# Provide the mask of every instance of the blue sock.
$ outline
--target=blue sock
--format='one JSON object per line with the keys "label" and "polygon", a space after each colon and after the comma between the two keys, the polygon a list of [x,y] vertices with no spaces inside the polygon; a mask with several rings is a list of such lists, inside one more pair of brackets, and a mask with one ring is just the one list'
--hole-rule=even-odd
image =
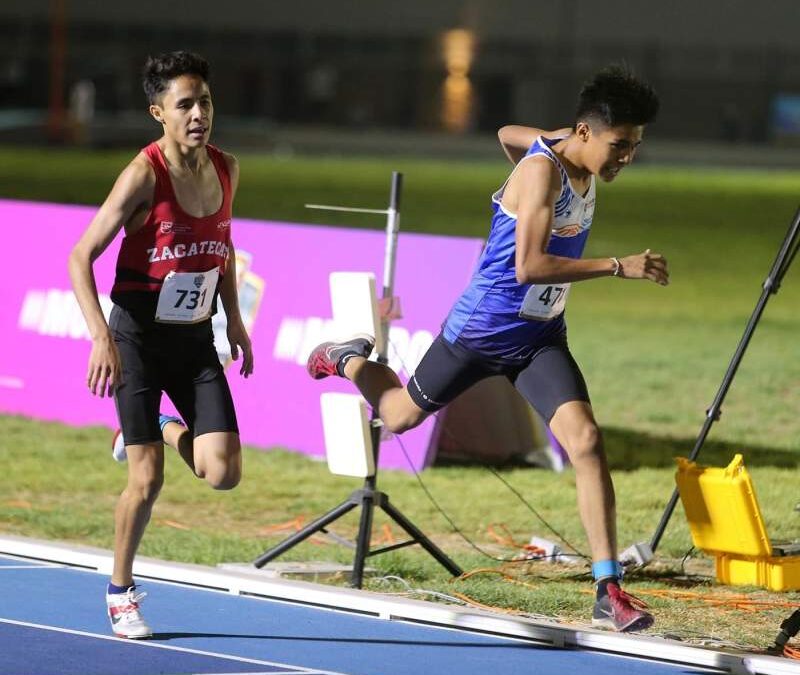
{"label": "blue sock", "polygon": [[161,414],[159,416],[159,424],[160,428],[163,432],[165,426],[170,422],[175,422],[183,426],[183,424],[180,419],[180,418],[173,416]]}
{"label": "blue sock", "polygon": [[607,586],[610,582],[618,584],[622,576],[622,568],[619,562],[614,560],[606,560],[596,562],[592,564],[592,573],[597,585],[597,600],[607,595]]}
{"label": "blue sock", "polygon": [[117,586],[110,582],[109,583],[107,589],[107,594],[122,594],[128,592],[130,589],[135,587],[135,584],[131,584],[126,586]]}

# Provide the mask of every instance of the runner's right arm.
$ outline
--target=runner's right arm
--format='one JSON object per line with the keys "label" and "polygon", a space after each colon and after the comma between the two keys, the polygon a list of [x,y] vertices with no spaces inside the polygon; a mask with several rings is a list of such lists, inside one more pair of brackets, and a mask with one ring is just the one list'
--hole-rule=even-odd
{"label": "runner's right arm", "polygon": [[103,396],[107,393],[111,396],[114,384],[120,381],[121,368],[119,355],[100,305],[93,268],[93,263],[105,250],[123,226],[136,219],[137,215],[143,218],[149,209],[155,183],[155,176],[146,159],[139,154],[121,173],[105,201],[70,253],[68,267],[74,292],[87,324],[92,342],[87,375],[87,385],[92,394]]}

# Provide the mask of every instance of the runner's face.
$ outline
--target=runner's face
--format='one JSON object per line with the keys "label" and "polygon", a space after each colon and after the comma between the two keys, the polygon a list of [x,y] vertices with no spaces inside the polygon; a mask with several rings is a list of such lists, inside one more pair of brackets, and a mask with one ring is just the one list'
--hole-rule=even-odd
{"label": "runner's face", "polygon": [[640,125],[625,124],[612,127],[608,127],[595,123],[587,126],[585,137],[586,144],[585,155],[587,168],[605,182],[612,182],[622,169],[631,163],[642,140],[644,126]]}
{"label": "runner's face", "polygon": [[171,80],[168,87],[161,97],[160,104],[155,104],[150,107],[150,111],[154,118],[163,124],[165,133],[182,145],[193,147],[204,146],[209,140],[213,116],[213,105],[208,85],[200,76],[186,74]]}

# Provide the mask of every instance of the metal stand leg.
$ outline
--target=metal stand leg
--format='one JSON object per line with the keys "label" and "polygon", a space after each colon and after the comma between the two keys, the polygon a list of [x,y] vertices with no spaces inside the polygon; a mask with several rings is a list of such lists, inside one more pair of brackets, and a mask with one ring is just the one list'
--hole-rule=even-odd
{"label": "metal stand leg", "polygon": [[[324,528],[356,507],[361,506],[360,524],[356,544],[351,585],[360,589],[363,584],[363,572],[366,558],[386,552],[415,544],[420,545],[453,576],[460,576],[464,571],[437,546],[412,522],[390,503],[387,495],[368,486],[352,493],[348,499],[279,544],[267,551],[254,561],[254,566],[260,568],[283,553]],[[380,508],[412,538],[407,541],[370,551],[370,542],[375,506]]]}
{"label": "metal stand leg", "polygon": [[384,498],[380,505],[383,511],[401,527],[405,530],[408,535],[413,538],[416,543],[418,543],[449,572],[454,576],[460,576],[464,571],[456,564],[409,520],[397,509],[389,503],[388,495],[384,495],[380,493]]}
{"label": "metal stand leg", "polygon": [[351,585],[356,588],[361,588],[363,581],[363,572],[366,558],[369,554],[372,525],[375,502],[374,499],[374,493],[370,490],[363,496],[361,506],[362,507],[353,566],[353,571],[351,579]]}
{"label": "metal stand leg", "polygon": [[260,568],[294,546],[300,543],[312,535],[322,530],[328,525],[358,506],[359,502],[354,500],[352,494],[349,499],[328,512],[276,546],[268,550],[253,562],[254,566]]}

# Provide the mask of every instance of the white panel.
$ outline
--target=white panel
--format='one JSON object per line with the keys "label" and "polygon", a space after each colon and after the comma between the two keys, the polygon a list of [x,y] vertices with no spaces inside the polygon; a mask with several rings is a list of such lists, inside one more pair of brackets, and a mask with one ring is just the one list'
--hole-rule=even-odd
{"label": "white panel", "polygon": [[320,396],[327,461],[329,469],[333,474],[357,477],[365,477],[375,475],[374,459],[371,444],[370,426],[366,402],[360,395],[328,392]]}
{"label": "white panel", "polygon": [[332,272],[330,276],[330,287],[332,311],[337,336],[343,338],[358,333],[366,333],[375,337],[378,349],[382,343],[382,332],[376,290],[376,283],[374,274],[365,272]]}

